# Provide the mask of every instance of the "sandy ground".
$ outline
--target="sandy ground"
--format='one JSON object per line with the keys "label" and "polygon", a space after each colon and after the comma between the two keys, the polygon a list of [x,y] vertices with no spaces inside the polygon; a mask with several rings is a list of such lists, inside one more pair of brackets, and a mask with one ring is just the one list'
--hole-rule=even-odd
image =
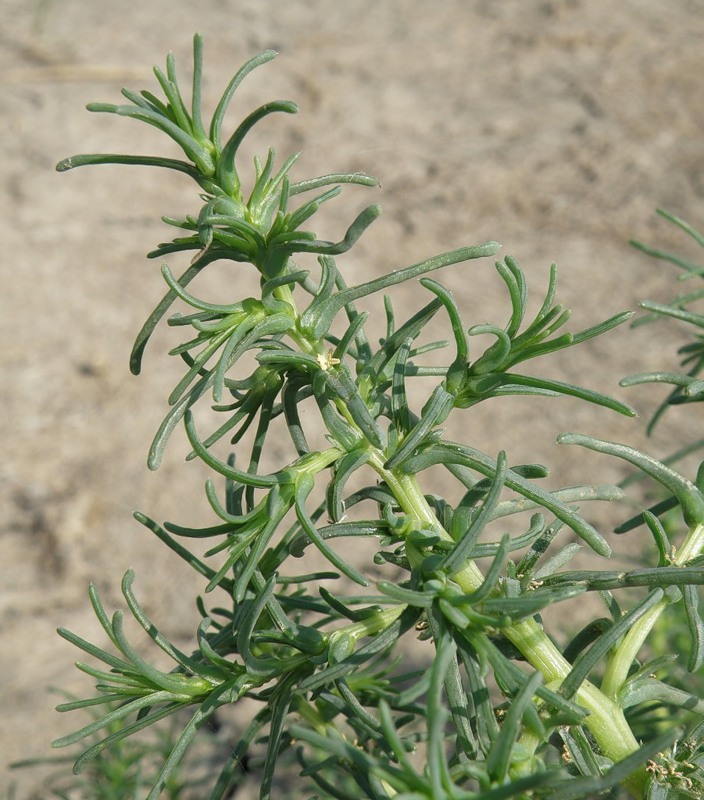
{"label": "sandy ground", "polygon": [[[193,212],[199,205],[189,181],[138,169],[100,167],[59,176],[52,168],[59,159],[77,152],[168,152],[158,134],[135,122],[84,112],[89,100],[118,101],[120,87],[155,88],[150,70],[171,48],[188,75],[192,34],[200,30],[206,41],[206,101],[212,106],[234,69],[262,48],[276,48],[281,57],[249,78],[240,91],[237,114],[266,99],[291,98],[302,106],[299,117],[265,121],[249,143],[261,152],[273,141],[281,154],[303,150],[296,177],[341,170],[364,170],[379,177],[383,188],[372,195],[354,189],[317,224],[320,235],[334,239],[364,202],[381,202],[386,213],[345,262],[357,281],[458,246],[495,238],[523,264],[538,304],[552,259],[561,266],[561,300],[576,306],[574,330],[636,305],[641,298],[668,299],[674,275],[628,248],[632,236],[687,250],[687,245],[652,213],[660,205],[700,222],[704,195],[704,4],[699,0],[562,0],[327,1],[223,0],[196,3],[179,0],[0,0],[0,109],[3,121],[0,187],[3,291],[0,296],[1,409],[0,647],[0,798],[15,784],[17,800],[43,796],[41,771],[8,772],[5,765],[17,759],[45,756],[52,738],[74,728],[77,721],[54,713],[50,685],[81,692],[88,684],[71,666],[77,653],[54,633],[59,624],[90,638],[96,630],[86,599],[87,582],[95,581],[110,607],[119,602],[119,577],[131,565],[137,570],[137,590],[149,612],[179,642],[193,632],[192,595],[203,588],[130,518],[132,509],[185,522],[206,513],[198,468],[182,466],[183,438],[174,444],[161,471],[148,474],[144,458],[178,368],[162,355],[167,338],[158,336],[139,380],[126,370],[131,340],[162,290],[156,266],[143,255],[168,234],[158,217]],[[505,447],[513,463],[532,458],[556,466],[562,484],[586,478],[619,479],[620,466],[564,451],[554,444],[556,433],[569,427],[643,445],[643,424],[564,400],[496,403],[458,422],[456,433],[493,454]],[[615,393],[620,376],[666,364],[679,333],[665,328],[606,338],[558,360],[553,373]],[[469,322],[503,321],[507,309],[496,274],[488,261],[441,276],[461,299]],[[692,416],[672,415],[648,449],[661,454],[692,434]],[[633,389],[626,397],[646,416],[655,399]],[[400,305],[419,301],[417,286],[400,292]],[[247,279],[237,277],[234,300]]]}

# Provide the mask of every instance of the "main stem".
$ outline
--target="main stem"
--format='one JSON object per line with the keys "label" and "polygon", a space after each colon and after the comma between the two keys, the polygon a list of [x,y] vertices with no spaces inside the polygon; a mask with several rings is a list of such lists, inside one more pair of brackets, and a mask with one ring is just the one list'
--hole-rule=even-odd
{"label": "main stem", "polygon": [[[633,734],[620,706],[614,700],[588,681],[584,681],[577,692],[577,701],[591,712],[584,722],[601,748],[603,754],[615,762],[619,762],[637,750],[639,745]],[[553,643],[537,621],[529,619],[502,628],[502,632],[517,648],[531,665],[543,675],[546,685],[560,686],[573,667]],[[440,523],[425,499],[415,476],[394,469],[388,470],[383,466],[386,460],[383,452],[369,444],[369,463],[393,493],[399,505],[420,528],[431,529],[447,541],[454,541]],[[467,560],[464,566],[453,575],[453,579],[467,595],[479,589],[485,579],[482,572],[472,560]],[[642,798],[648,775],[640,768],[624,781],[624,787],[636,798]],[[299,335],[293,335],[302,350],[315,355],[323,353],[322,342],[312,342]],[[287,291],[283,297],[297,313],[291,293]],[[351,423],[343,402],[337,404],[341,414]]]}
{"label": "main stem", "polygon": [[[631,666],[645,640],[660,616],[666,608],[673,600],[667,594],[634,624],[614,651],[605,672],[601,690],[614,699],[626,681]],[[704,549],[704,524],[698,524],[691,527],[682,545],[672,559],[672,564],[676,566],[686,566],[687,562],[700,555]]]}
{"label": "main stem", "polygon": [[[615,762],[622,760],[637,750],[639,746],[619,705],[590,682],[585,681],[577,691],[577,701],[590,712],[585,722],[604,754]],[[559,686],[572,670],[572,666],[553,643],[537,621],[529,619],[502,628],[502,632],[518,649],[530,664],[543,675],[546,685]],[[454,541],[441,525],[425,499],[415,476],[384,469],[384,456],[380,451],[371,450],[370,464],[393,492],[401,508],[416,521],[419,527],[430,528],[445,540]],[[484,576],[472,560],[468,560],[461,570],[453,575],[453,579],[465,593],[470,594],[482,585]],[[636,799],[642,797],[647,776],[643,769],[632,774],[623,784]]]}

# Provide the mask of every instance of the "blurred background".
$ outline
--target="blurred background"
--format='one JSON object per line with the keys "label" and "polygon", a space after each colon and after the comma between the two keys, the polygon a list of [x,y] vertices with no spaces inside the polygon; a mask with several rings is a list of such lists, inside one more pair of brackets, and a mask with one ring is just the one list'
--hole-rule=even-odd
{"label": "blurred background", "polygon": [[[51,686],[84,693],[90,683],[71,666],[78,653],[54,633],[59,624],[89,639],[100,637],[85,595],[88,582],[97,584],[109,609],[120,606],[119,579],[128,566],[136,568],[136,592],[151,615],[177,643],[193,636],[193,597],[203,586],[130,517],[133,510],[188,524],[209,514],[197,465],[183,466],[184,437],[178,433],[159,473],[146,471],[146,452],[180,368],[163,354],[171,341],[162,331],[148,350],[143,377],[132,377],[127,364],[133,338],[165,287],[145,252],[172,235],[158,217],[195,213],[201,203],[188,179],[142,168],[98,167],[58,175],[53,165],[70,154],[85,152],[174,154],[162,134],[134,121],[85,112],[89,101],[119,102],[121,87],[157,89],[151,69],[173,51],[185,86],[190,82],[192,35],[205,36],[204,105],[211,110],[234,71],[254,53],[273,47],[280,57],[251,75],[238,90],[231,121],[268,99],[293,99],[301,106],[297,118],[269,117],[247,140],[246,158],[275,144],[280,158],[301,150],[293,179],[339,171],[364,170],[380,179],[380,190],[349,189],[322,213],[315,229],[322,238],[337,239],[362,205],[380,201],[385,214],[340,265],[355,283],[460,246],[497,238],[525,269],[535,309],[541,304],[551,260],[559,266],[558,300],[575,311],[570,330],[579,330],[647,299],[667,301],[675,294],[675,271],[629,248],[630,237],[691,255],[692,245],[653,212],[662,206],[701,227],[704,196],[704,3],[699,0],[555,0],[345,1],[185,0],[0,0],[0,187],[3,290],[0,296],[0,442],[0,710],[0,798],[14,785],[17,800],[44,796],[42,770],[9,771],[11,761],[47,756],[51,740],[83,723],[55,713]],[[635,422],[567,399],[496,402],[460,418],[449,433],[493,455],[505,448],[511,462],[540,461],[552,467],[560,486],[586,480],[619,481],[626,473],[620,464],[555,445],[556,434],[567,429],[618,439],[662,455],[696,435],[692,414],[669,414],[652,440],[645,440],[645,421],[664,393],[617,387],[622,375],[669,366],[683,331],[663,324],[610,334],[550,363],[549,374],[615,394],[639,409]],[[437,274],[459,297],[468,324],[504,323],[508,307],[501,282],[488,259]],[[224,270],[211,289],[234,300],[257,285],[252,275]],[[400,311],[427,301],[415,284],[394,294]],[[607,512],[595,511],[596,520],[612,527]]]}

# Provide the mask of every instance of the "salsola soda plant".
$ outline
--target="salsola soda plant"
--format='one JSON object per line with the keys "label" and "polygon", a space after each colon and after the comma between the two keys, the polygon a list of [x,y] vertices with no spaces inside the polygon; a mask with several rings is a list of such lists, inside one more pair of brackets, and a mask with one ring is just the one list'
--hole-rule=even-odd
{"label": "salsola soda plant", "polygon": [[[704,582],[704,501],[702,473],[693,482],[635,448],[569,432],[559,440],[624,460],[661,485],[664,501],[624,525],[646,530],[654,544],[647,566],[625,571],[609,567],[610,543],[578,511],[584,501],[620,499],[622,490],[605,484],[542,489],[548,469],[538,464],[510,464],[506,453],[484,454],[469,443],[448,441],[442,427],[450,414],[468,414],[476,404],[509,395],[569,396],[630,416],[630,406],[584,387],[522,371],[524,362],[580,344],[622,325],[632,315],[625,312],[577,333],[565,331],[571,314],[555,302],[555,267],[538,313],[528,318],[525,275],[511,256],[493,262],[511,302],[508,321],[468,326],[451,292],[433,276],[440,268],[497,255],[497,242],[462,247],[355,285],[344,278],[336,263],[381,212],[375,204],[362,210],[339,241],[320,239],[307,227],[320,206],[339,194],[343,185],[374,186],[377,181],[359,172],[292,180],[295,154],[279,164],[273,149],[254,161],[254,180],[243,186],[238,163],[239,146],[256,123],[273,112],[295,113],[291,101],[265,102],[226,136],[221,126],[232,97],[249,72],[275,57],[269,50],[249,60],[231,79],[206,128],[201,109],[202,41],[196,35],[190,107],[178,86],[173,55],[156,75],[164,97],[124,90],[124,105],[92,104],[88,110],[131,117],[161,129],[183,149],[185,159],[110,154],[73,156],[57,165],[60,172],[90,164],[128,164],[173,169],[197,181],[201,210],[185,219],[163,218],[178,234],[148,255],[186,263],[178,276],[162,265],[166,291],[136,338],[130,368],[137,375],[149,337],[175,303],[182,307],[167,323],[183,331],[183,342],[170,352],[184,361],[184,375],[167,398],[170,406],[149,450],[149,467],[157,469],[170,434],[183,422],[192,453],[213,471],[205,491],[212,515],[200,529],[134,516],[192,568],[203,582],[193,649],[183,653],[163,635],[138,602],[131,570],[121,588],[130,613],[174,667],[158,670],[127,638],[120,609],[110,616],[93,586],[89,598],[111,645],[106,650],[64,629],[59,633],[92,658],[78,667],[97,681],[95,696],[61,705],[59,710],[106,709],[56,746],[88,742],[74,764],[77,772],[102,751],[170,716],[185,722],[154,780],[149,798],[157,798],[196,735],[215,714],[236,716],[243,697],[258,704],[212,772],[207,798],[232,798],[248,771],[259,769],[260,797],[395,798],[402,800],[625,797],[657,799],[702,796],[703,700],[667,681],[672,655],[643,648],[670,605],[686,615],[689,637],[688,669],[698,670],[704,659],[704,628],[698,610],[698,585]],[[190,287],[202,271],[229,261],[259,272],[259,294],[242,298],[235,283],[221,283],[222,303],[202,301]],[[587,592],[597,593],[603,614],[567,641],[567,630],[545,631],[541,611]],[[632,380],[675,383],[673,402],[700,395],[701,337],[686,356],[696,366],[685,376],[655,372]],[[408,319],[397,320],[386,292],[402,282],[415,281],[426,303]],[[356,310],[356,301],[378,294],[387,329],[377,345],[364,331],[369,313]],[[567,564],[579,548],[575,537],[598,555],[594,569],[570,570]],[[425,639],[419,668],[405,671],[400,645]],[[427,340],[428,322],[445,316],[450,342]],[[657,515],[676,505],[680,514],[674,541]],[[408,398],[416,378],[435,383],[423,403]],[[442,471],[447,497],[429,491],[426,470]],[[361,537],[373,544],[373,559],[348,559]],[[312,572],[305,557],[316,548],[328,567]],[[650,309],[703,324],[692,310]],[[188,548],[193,539],[210,543],[203,558]],[[282,431],[290,443],[290,457],[283,456]]]}

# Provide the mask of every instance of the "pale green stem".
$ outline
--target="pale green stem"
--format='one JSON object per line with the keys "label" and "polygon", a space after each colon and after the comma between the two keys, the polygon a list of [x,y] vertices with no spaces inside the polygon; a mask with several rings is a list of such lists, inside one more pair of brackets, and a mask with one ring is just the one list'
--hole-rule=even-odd
{"label": "pale green stem", "polygon": [[609,697],[616,701],[619,692],[627,678],[631,667],[647,637],[660,616],[669,603],[669,599],[665,596],[640,618],[635,622],[611,656],[602,681],[601,690]]}
{"label": "pale green stem", "polygon": [[[577,691],[577,701],[591,712],[585,722],[605,755],[618,762],[638,749],[638,744],[626,720],[622,710],[616,703],[590,682],[585,681]],[[502,633],[518,648],[532,666],[543,674],[547,685],[559,686],[572,669],[572,665],[547,636],[541,626],[534,619],[515,623],[502,629]]]}
{"label": "pale green stem", "polygon": [[[586,680],[577,691],[577,701],[591,712],[585,722],[604,754],[615,762],[620,761],[638,749],[639,745],[633,734],[620,706],[591,683]],[[515,623],[502,629],[502,633],[515,645],[531,665],[544,676],[546,685],[558,687],[572,670],[572,665],[562,654],[535,620],[531,619]],[[442,528],[419,487],[415,476],[384,469],[384,455],[370,447],[370,464],[385,481],[396,497],[402,509],[414,519],[418,525],[432,530],[449,541],[455,540]],[[482,573],[473,561],[469,560],[452,578],[465,593],[469,594],[478,589],[484,580]],[[638,770],[623,783],[635,798],[642,797],[647,775],[643,770]]]}
{"label": "pale green stem", "polygon": [[369,636],[382,631],[389,627],[405,610],[408,606],[401,604],[396,606],[392,606],[379,611],[368,618],[355,623],[353,623],[335,631],[329,635],[329,643],[332,644],[337,640],[343,636],[348,636],[353,639],[356,640]]}
{"label": "pale green stem", "polygon": [[345,451],[337,447],[331,447],[323,451],[313,451],[301,457],[296,463],[296,468],[299,470],[305,469],[310,475],[314,476],[321,472],[335,462],[343,455]]}
{"label": "pale green stem", "polygon": [[[634,624],[614,651],[609,661],[602,683],[601,689],[606,695],[615,700],[620,690],[626,681],[632,664],[646,639],[659,617],[671,601],[665,596]],[[691,559],[700,555],[704,549],[704,524],[699,524],[691,528],[683,544],[671,562],[676,566],[685,566]]]}
{"label": "pale green stem", "polygon": [[673,563],[679,566],[685,566],[688,561],[702,554],[704,550],[704,523],[699,523],[690,530],[683,544],[673,559]]}
{"label": "pale green stem", "polygon": [[[394,494],[401,508],[421,527],[432,530],[448,541],[454,541],[448,532],[440,525],[436,516],[426,501],[415,476],[397,471],[384,469],[385,457],[379,450],[369,447],[369,464],[382,477]],[[465,581],[471,585],[470,591],[475,591],[482,585],[484,578],[481,572],[473,561],[468,561],[461,571]]]}

